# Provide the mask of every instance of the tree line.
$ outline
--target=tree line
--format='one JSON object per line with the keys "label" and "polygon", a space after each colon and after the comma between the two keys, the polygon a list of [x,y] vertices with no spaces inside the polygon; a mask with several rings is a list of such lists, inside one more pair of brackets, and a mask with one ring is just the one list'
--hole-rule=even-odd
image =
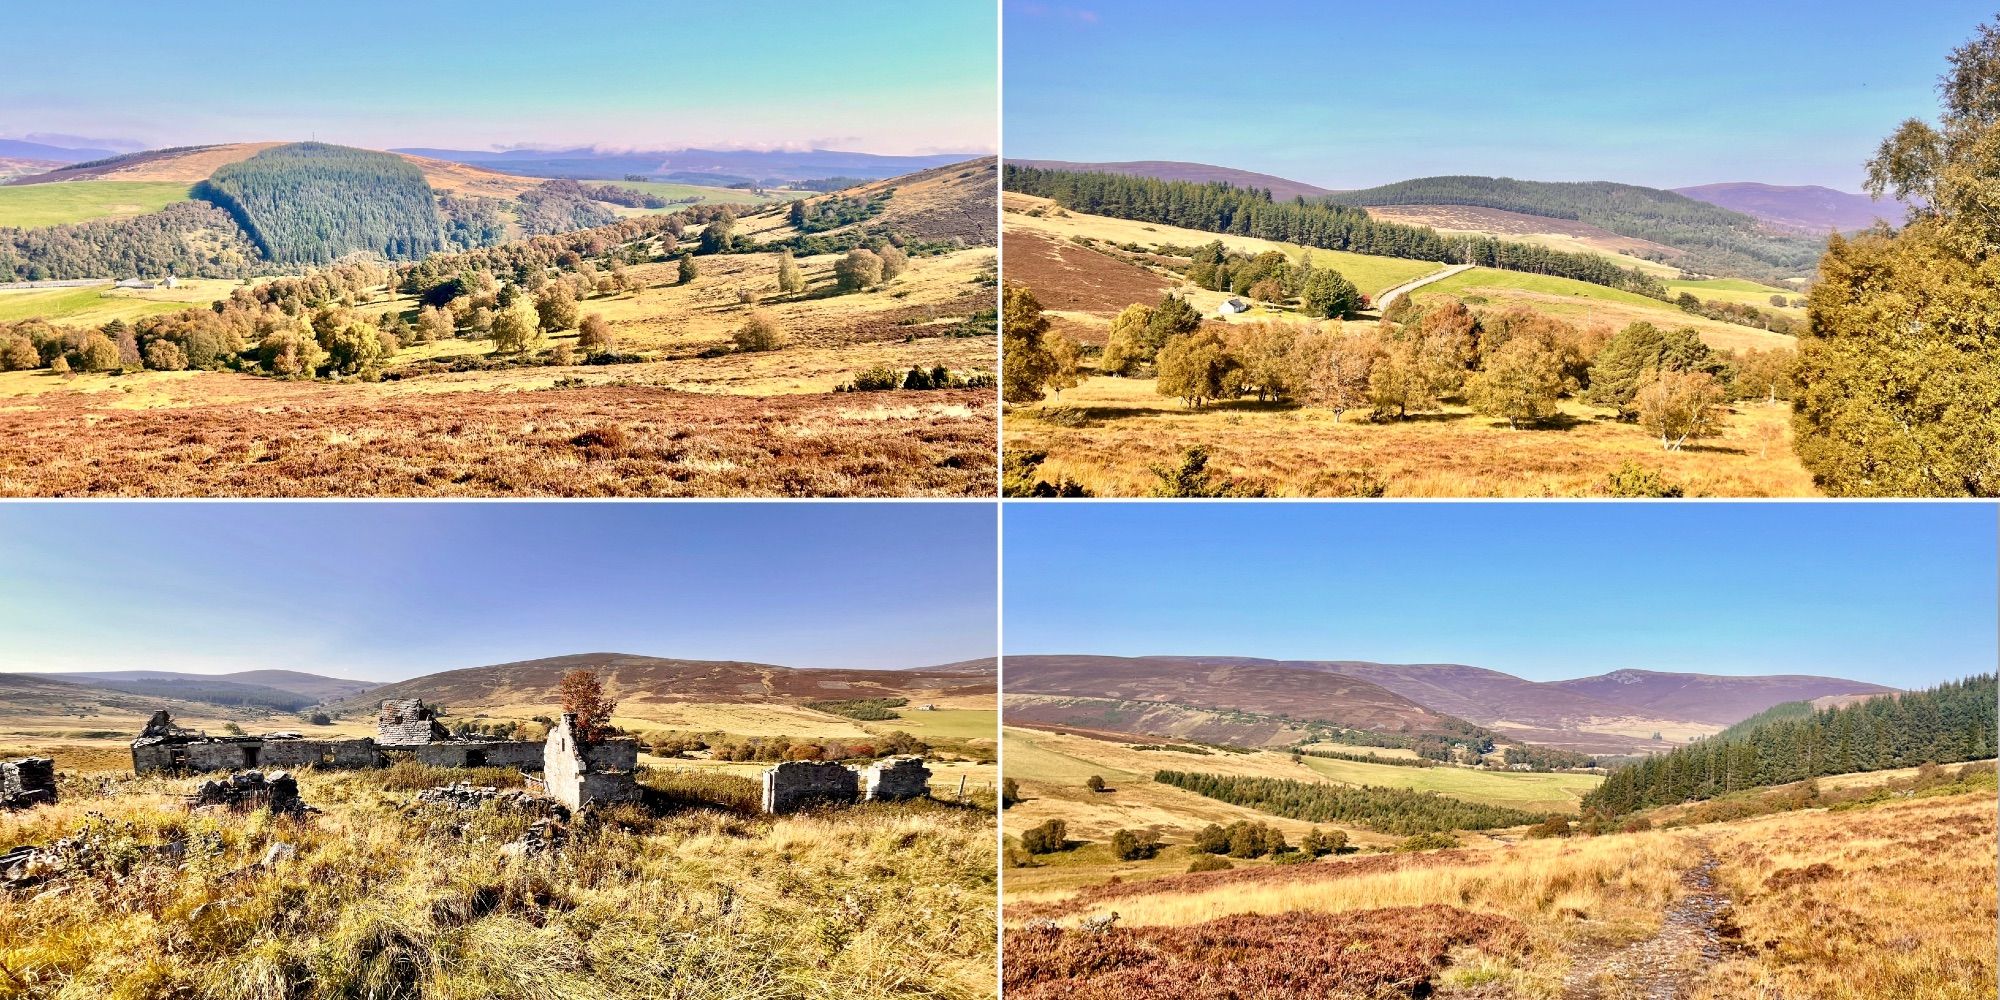
{"label": "tree line", "polygon": [[1663,283],[1637,268],[1624,268],[1602,255],[1561,252],[1536,245],[1476,236],[1446,236],[1430,228],[1375,221],[1362,209],[1324,202],[1274,202],[1267,190],[1244,189],[1217,182],[1167,181],[1114,174],[1053,170],[1008,164],[1003,172],[1005,189],[1047,198],[1071,211],[1372,255],[1484,266],[1575,279],[1664,299]]}
{"label": "tree line", "polygon": [[178,276],[239,279],[272,272],[273,268],[229,214],[205,201],[171,203],[160,211],[134,217],[101,219],[65,225],[33,228],[0,228],[0,281],[25,281]]}
{"label": "tree line", "polygon": [[1155,781],[1218,800],[1306,822],[1358,824],[1383,833],[1403,835],[1464,829],[1490,829],[1534,823],[1543,815],[1401,788],[1341,785],[1274,778],[1223,775],[1162,770],[1155,774]]}
{"label": "tree line", "polygon": [[1543,182],[1476,176],[1442,176],[1414,179],[1373,188],[1328,195],[1327,201],[1350,206],[1383,205],[1464,205],[1587,223],[1618,234],[1669,245],[1684,252],[1671,260],[1689,271],[1738,275],[1768,282],[1809,272],[1824,246],[1823,239],[1773,233],[1751,216],[1668,191],[1612,182]]}
{"label": "tree line", "polygon": [[1851,705],[1819,711],[1806,718],[1780,717],[1733,736],[1708,738],[1615,771],[1583,800],[1584,807],[1616,815],[1656,806],[1706,799],[1747,789],[1833,775],[1983,759],[1995,756],[1996,699],[2000,694],[1995,675],[1985,674],[1922,691],[1881,696]]}

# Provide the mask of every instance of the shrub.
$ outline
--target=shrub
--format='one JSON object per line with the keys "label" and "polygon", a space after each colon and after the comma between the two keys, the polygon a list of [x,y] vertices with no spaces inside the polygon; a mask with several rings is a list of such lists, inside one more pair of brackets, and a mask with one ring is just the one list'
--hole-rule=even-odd
{"label": "shrub", "polygon": [[156,340],[146,346],[144,353],[146,367],[162,371],[178,371],[187,369],[187,358],[180,346],[169,340]]}
{"label": "shrub", "polygon": [[1453,834],[1438,832],[1427,832],[1413,835],[1400,842],[1395,849],[1399,852],[1406,852],[1460,847],[1460,842]]}
{"label": "shrub", "polygon": [[1193,873],[1234,869],[1233,863],[1223,858],[1210,854],[1205,854],[1196,858],[1188,865],[1187,872]]}
{"label": "shrub", "polygon": [[687,285],[697,279],[699,273],[697,265],[692,257],[683,257],[680,262],[678,270],[678,284]]}
{"label": "shrub", "polygon": [[1064,850],[1067,846],[1067,832],[1065,820],[1052,819],[1024,832],[1021,836],[1022,848],[1031,854],[1047,854]]}
{"label": "shrub", "polygon": [[1106,784],[1103,778],[1097,775],[1090,775],[1085,783],[1086,787],[1093,792],[1102,792],[1106,790]]}
{"label": "shrub", "polygon": [[1527,837],[1539,839],[1554,837],[1568,837],[1573,833],[1569,818],[1558,814],[1552,814],[1543,821],[1529,828],[1526,832]]}
{"label": "shrub", "polygon": [[1111,837],[1111,847],[1114,854],[1118,859],[1126,861],[1143,860],[1152,858],[1162,846],[1152,834],[1120,829]]}
{"label": "shrub", "polygon": [[1680,498],[1685,494],[1682,487],[1668,483],[1660,471],[1644,469],[1636,461],[1628,460],[1607,476],[1603,487],[1608,496],[1620,498]]}
{"label": "shrub", "polygon": [[786,345],[788,339],[778,321],[768,313],[756,310],[733,335],[737,350],[744,352],[760,352],[776,350]]}

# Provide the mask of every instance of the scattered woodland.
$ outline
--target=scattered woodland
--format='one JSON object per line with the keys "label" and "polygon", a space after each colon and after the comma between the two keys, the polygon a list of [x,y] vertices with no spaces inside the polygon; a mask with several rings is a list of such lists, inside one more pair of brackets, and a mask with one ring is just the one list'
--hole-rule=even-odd
{"label": "scattered woodland", "polygon": [[[992,165],[975,163],[775,206],[673,201],[675,210],[616,217],[574,180],[539,182],[522,193],[517,218],[483,195],[446,196],[463,228],[437,225],[422,176],[399,157],[330,147],[279,146],[226,167],[212,180],[276,257],[297,242],[308,261],[347,249],[366,249],[296,273],[245,281],[215,302],[87,324],[88,314],[0,322],[0,373],[0,392],[34,400],[21,436],[0,457],[0,491],[25,494],[320,495],[332,494],[991,495],[993,420],[994,254],[962,220],[991,202]],[[111,421],[90,422],[105,449],[94,455],[63,428],[109,402]],[[455,232],[509,232],[555,230],[441,253]],[[848,220],[807,233],[789,225],[788,214]],[[288,184],[329,192],[327,202],[277,196]],[[51,452],[34,441],[61,432],[71,444]],[[372,439],[377,444],[346,461],[330,455]],[[836,206],[857,200],[875,207],[861,216]],[[300,391],[308,383],[339,385],[339,392]],[[194,202],[168,211],[213,212]],[[227,377],[273,380],[256,388]]]}
{"label": "scattered woodland", "polygon": [[[1907,121],[1870,161],[1870,193],[1920,205],[1903,227],[1812,240],[1758,229],[1750,217],[1666,192],[1604,184],[1558,185],[1440,177],[1327,199],[1275,202],[1265,190],[1009,166],[1011,244],[1003,321],[1003,397],[1008,405],[1003,491],[1012,496],[1990,496],[2000,493],[2000,332],[1989,307],[2000,238],[1989,210],[1998,126],[1981,102],[2000,82],[2000,27],[1988,25],[1952,55],[1939,122]],[[1474,204],[1592,225],[1674,245],[1681,276],[1670,284],[1653,262],[1555,250],[1542,245],[1371,220],[1361,204]],[[1375,257],[1433,261],[1440,270],[1393,287],[1356,269]]]}

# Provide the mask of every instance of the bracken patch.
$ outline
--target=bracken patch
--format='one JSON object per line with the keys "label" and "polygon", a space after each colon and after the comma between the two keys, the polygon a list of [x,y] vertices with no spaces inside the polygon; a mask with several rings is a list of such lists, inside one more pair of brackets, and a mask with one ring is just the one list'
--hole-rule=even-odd
{"label": "bracken patch", "polygon": [[1097,933],[1039,927],[1010,930],[1005,939],[1004,995],[1014,1000],[1259,1000],[1274,997],[1426,997],[1455,949],[1476,947],[1489,951],[1517,951],[1525,946],[1525,934],[1513,919],[1435,904],[1332,915],[1313,912],[1227,917],[1192,926],[1118,929]]}

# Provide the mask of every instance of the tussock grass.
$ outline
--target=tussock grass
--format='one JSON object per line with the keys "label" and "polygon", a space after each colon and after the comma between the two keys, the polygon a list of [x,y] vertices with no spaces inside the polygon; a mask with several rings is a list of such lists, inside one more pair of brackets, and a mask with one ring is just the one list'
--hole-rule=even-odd
{"label": "tussock grass", "polygon": [[1694,1000],[1768,996],[1818,1000],[1877,1000],[1919,996],[1936,1000],[1985,1000],[1996,995],[1996,906],[1995,817],[1992,791],[1964,795],[1907,799],[1860,809],[1785,813],[1739,823],[1708,826],[1723,864],[1718,874],[1735,900],[1734,918],[1742,930],[1744,950],[1717,966]]}
{"label": "tussock grass", "polygon": [[[115,778],[96,791],[71,790],[58,805],[0,817],[0,844],[41,843],[83,832],[92,844],[88,868],[0,898],[0,995],[31,997],[193,997],[252,1000],[347,997],[752,998],[992,997],[995,856],[991,812],[927,803],[823,811],[772,820],[706,804],[656,817],[637,807],[614,810],[602,823],[573,825],[568,845],[524,859],[508,859],[496,849],[522,833],[533,817],[488,806],[470,810],[409,806],[411,795],[389,788],[425,779],[410,764],[410,772],[303,773],[302,795],[322,812],[298,818],[186,810],[177,797],[199,779]],[[259,863],[271,843],[293,844],[297,856],[265,868]],[[175,841],[187,845],[179,862],[158,848]],[[671,776],[646,775],[649,786],[675,788]],[[690,803],[700,789],[679,787]]]}

